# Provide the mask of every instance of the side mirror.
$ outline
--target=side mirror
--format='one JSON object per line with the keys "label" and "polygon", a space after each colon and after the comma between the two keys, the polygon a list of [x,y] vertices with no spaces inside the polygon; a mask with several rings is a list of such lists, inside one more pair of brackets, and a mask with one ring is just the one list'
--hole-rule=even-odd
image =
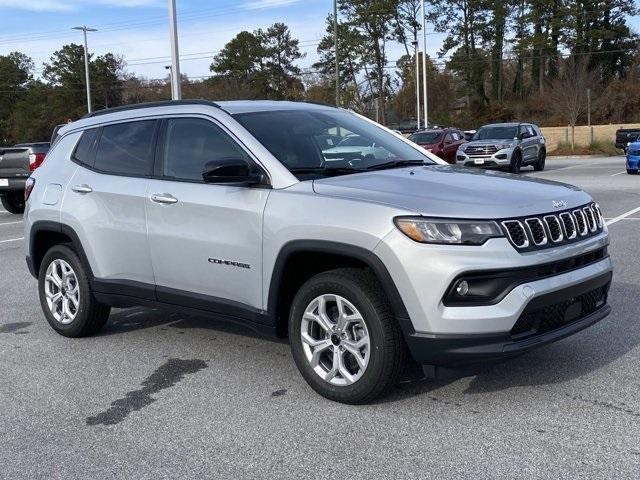
{"label": "side mirror", "polygon": [[202,176],[205,183],[214,184],[220,184],[238,186],[250,186],[264,183],[264,175],[260,173],[252,172],[250,165],[243,158],[228,157],[206,163],[203,170]]}

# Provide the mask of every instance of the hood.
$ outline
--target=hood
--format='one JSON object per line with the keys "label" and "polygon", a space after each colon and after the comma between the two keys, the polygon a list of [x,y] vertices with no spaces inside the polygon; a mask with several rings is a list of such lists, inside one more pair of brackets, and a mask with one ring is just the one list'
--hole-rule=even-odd
{"label": "hood", "polygon": [[513,144],[517,141],[513,139],[485,139],[483,140],[472,140],[466,143],[465,146],[482,146],[500,144],[504,144],[509,143]]}
{"label": "hood", "polygon": [[401,209],[427,216],[456,218],[495,219],[525,216],[546,213],[554,211],[554,202],[566,202],[566,208],[571,208],[591,202],[591,197],[576,187],[562,183],[484,170],[469,169],[455,166],[438,165],[432,166],[401,168],[339,176],[314,181],[314,191],[318,194],[386,204]]}
{"label": "hood", "polygon": [[438,142],[434,142],[436,143],[418,143],[418,145],[426,149],[434,148],[439,146],[441,144]]}

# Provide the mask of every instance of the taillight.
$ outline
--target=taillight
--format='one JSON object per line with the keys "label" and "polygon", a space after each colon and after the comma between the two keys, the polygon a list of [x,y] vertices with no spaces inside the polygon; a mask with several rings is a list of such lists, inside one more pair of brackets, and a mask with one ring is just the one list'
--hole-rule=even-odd
{"label": "taillight", "polygon": [[33,153],[29,154],[29,167],[30,171],[33,171],[37,169],[43,162],[45,158],[46,154],[44,153]]}
{"label": "taillight", "polygon": [[36,182],[37,181],[33,178],[29,177],[26,181],[24,194],[25,202],[28,200],[32,192]]}

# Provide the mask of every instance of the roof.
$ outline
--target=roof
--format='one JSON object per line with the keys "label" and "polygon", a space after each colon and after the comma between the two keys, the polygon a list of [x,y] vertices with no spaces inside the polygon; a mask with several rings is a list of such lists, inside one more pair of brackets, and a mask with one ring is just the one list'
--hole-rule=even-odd
{"label": "roof", "polygon": [[128,112],[145,110],[149,110],[148,115],[164,114],[168,109],[172,113],[184,113],[184,109],[179,107],[192,106],[194,111],[202,113],[208,108],[215,108],[231,114],[279,110],[302,110],[335,108],[328,105],[306,102],[299,102],[264,100],[241,100],[216,102],[200,99],[191,100],[173,100],[143,103],[128,105],[95,111],[87,114],[77,121],[60,127],[59,133],[64,136],[68,131],[80,128],[88,128],[102,124],[109,121],[118,120],[127,120],[129,116]]}
{"label": "roof", "polygon": [[191,99],[187,100],[172,100],[125,105],[96,111],[87,114],[82,117],[84,119],[120,112],[148,108],[165,107],[187,105],[200,105],[220,108],[230,114],[253,112],[273,110],[291,110],[327,107],[332,108],[328,105],[306,102],[277,101],[271,100],[238,100],[217,102],[201,99]]}

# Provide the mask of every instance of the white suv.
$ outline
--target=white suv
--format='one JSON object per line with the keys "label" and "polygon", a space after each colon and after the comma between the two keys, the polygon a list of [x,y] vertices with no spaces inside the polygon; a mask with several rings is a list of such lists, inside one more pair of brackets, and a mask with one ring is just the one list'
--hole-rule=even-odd
{"label": "white suv", "polygon": [[[581,330],[606,316],[612,265],[607,252],[608,234],[599,209],[588,194],[568,185],[450,166],[400,136],[357,114],[325,106],[284,102],[227,102],[183,101],[132,106],[97,112],[62,128],[43,164],[27,181],[25,218],[27,262],[38,282],[43,311],[50,325],[63,336],[75,337],[94,333],[106,323],[111,307],[151,305],[209,314],[243,324],[267,335],[288,336],[295,362],[307,382],[322,395],[341,402],[365,403],[391,388],[411,357],[432,375],[503,359]],[[386,151],[383,159],[364,155],[357,161],[324,158],[322,145],[355,134]]]}

